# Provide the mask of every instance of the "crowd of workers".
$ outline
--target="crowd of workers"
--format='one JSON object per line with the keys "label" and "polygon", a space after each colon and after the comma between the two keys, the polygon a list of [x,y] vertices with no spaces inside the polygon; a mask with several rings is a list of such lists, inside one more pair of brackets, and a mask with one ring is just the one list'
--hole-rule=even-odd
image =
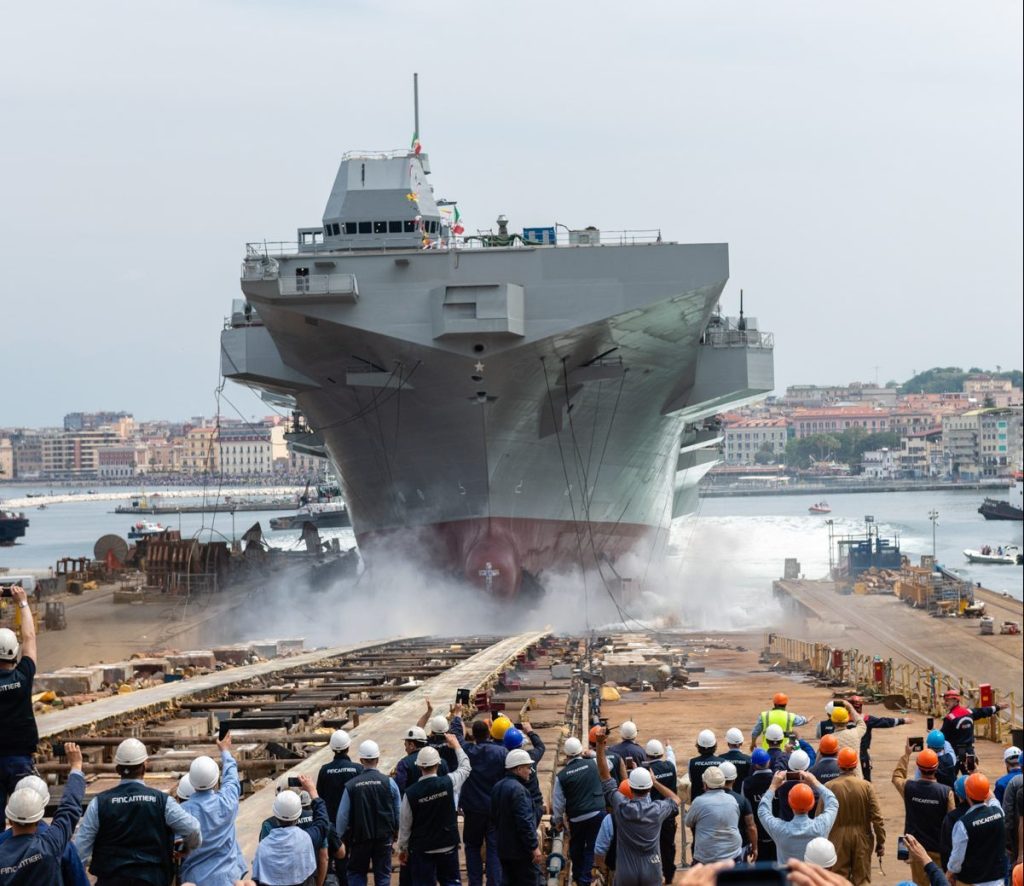
{"label": "crowd of workers", "polygon": [[[613,745],[604,726],[565,739],[547,808],[536,771],[547,749],[529,722],[514,724],[504,716],[463,724],[461,704],[444,717],[429,710],[403,734],[405,754],[389,775],[381,770],[379,744],[365,739],[354,749],[348,732],[336,730],[328,742],[333,758],[317,774],[279,787],[250,866],[235,835],[241,788],[230,735],[217,742],[219,757],[197,756],[172,797],[145,784],[148,750],[137,738],[121,741],[114,758],[120,782],[95,797],[82,814],[85,789],[81,750],[72,742],[64,750],[71,772],[50,825],[41,821],[50,797],[48,784],[32,773],[32,752],[38,739],[30,704],[36,642],[30,626],[20,646],[12,633],[0,631],[0,785],[9,829],[0,836],[0,886],[83,886],[92,874],[98,886],[251,886],[322,886],[332,878],[342,886],[390,886],[397,853],[399,886],[460,886],[460,846],[470,886],[540,886],[559,871],[565,841],[576,886],[591,885],[595,869],[616,886],[706,885],[726,868],[770,861],[797,884],[870,884],[873,855],[881,862],[888,839],[868,761],[871,730],[909,723],[910,719],[865,717],[859,697],[829,701],[815,746],[798,735],[809,720],[788,711],[788,698],[780,692],[753,727],[748,748],[741,728],[727,730],[723,749],[713,730],[701,729],[684,768],[671,745],[653,738],[641,744],[636,723],[623,722]],[[890,780],[906,806],[898,856],[909,862],[911,878],[917,886],[1021,884],[1022,821],[1021,750],[1010,746],[1003,755],[1006,773],[992,781],[977,768],[973,721],[994,714],[997,708],[963,708],[956,693],[947,693],[948,714],[917,748],[909,740]],[[549,810],[553,841],[549,855],[542,851],[542,819]]]}

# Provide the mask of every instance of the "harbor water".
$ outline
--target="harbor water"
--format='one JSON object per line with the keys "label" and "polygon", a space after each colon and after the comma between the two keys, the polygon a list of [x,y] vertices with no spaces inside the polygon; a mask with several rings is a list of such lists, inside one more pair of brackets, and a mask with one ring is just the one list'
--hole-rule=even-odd
{"label": "harbor water", "polygon": [[[985,494],[974,490],[947,490],[938,492],[906,492],[830,495],[831,515],[810,515],[807,510],[820,496],[774,496],[703,499],[696,515],[676,521],[671,528],[668,567],[659,579],[647,574],[647,564],[634,565],[632,571],[645,587],[665,583],[686,611],[711,606],[732,608],[730,621],[737,626],[757,623],[757,608],[770,602],[771,582],[781,576],[785,557],[796,557],[807,577],[824,577],[829,563],[827,519],[833,519],[836,536],[864,532],[866,515],[871,515],[882,537],[898,536],[903,552],[914,562],[932,551],[931,509],[939,512],[935,536],[937,561],[992,590],[1021,598],[1024,593],[1024,568],[968,564],[963,549],[1012,544],[1024,546],[1021,523],[985,521],[976,511]],[[0,547],[0,568],[45,570],[63,556],[92,556],[94,542],[110,532],[126,537],[131,525],[142,518],[180,530],[183,537],[231,540],[259,521],[270,544],[287,549],[300,544],[299,531],[270,532],[269,520],[281,511],[204,514],[171,514],[145,518],[113,513],[116,502],[98,501],[83,492],[69,502],[25,511],[31,522],[26,536],[12,547]],[[343,548],[356,544],[351,530],[347,528],[320,530],[324,538],[338,538]],[[6,501],[39,491],[32,487],[2,486],[0,494]],[[201,502],[202,490],[195,491]]]}

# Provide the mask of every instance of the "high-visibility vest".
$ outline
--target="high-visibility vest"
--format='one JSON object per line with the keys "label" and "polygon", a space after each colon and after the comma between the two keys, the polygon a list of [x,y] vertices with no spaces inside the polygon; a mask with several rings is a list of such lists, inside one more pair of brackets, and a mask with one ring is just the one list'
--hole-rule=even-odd
{"label": "high-visibility vest", "polygon": [[760,746],[765,749],[769,748],[766,736],[768,726],[775,724],[780,726],[785,734],[793,731],[794,715],[783,709],[771,709],[773,710],[761,712],[760,719],[761,725]]}

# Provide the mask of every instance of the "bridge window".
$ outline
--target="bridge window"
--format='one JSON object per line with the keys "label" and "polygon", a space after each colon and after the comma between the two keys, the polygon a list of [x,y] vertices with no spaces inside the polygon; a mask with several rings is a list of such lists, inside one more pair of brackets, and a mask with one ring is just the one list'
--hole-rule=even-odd
{"label": "bridge window", "polygon": [[372,226],[371,222],[365,221],[360,221],[358,224],[358,234],[368,234],[372,233]]}
{"label": "bridge window", "polygon": [[405,233],[414,233],[416,230],[416,224],[415,220],[405,220],[403,224]]}
{"label": "bridge window", "polygon": [[388,223],[389,233],[401,233],[403,228],[403,223],[400,221],[389,221]]}
{"label": "bridge window", "polygon": [[357,223],[353,222],[344,222],[344,233],[347,235],[353,235],[357,234]]}
{"label": "bridge window", "polygon": [[387,233],[388,223],[385,221],[373,221],[373,234],[383,234]]}

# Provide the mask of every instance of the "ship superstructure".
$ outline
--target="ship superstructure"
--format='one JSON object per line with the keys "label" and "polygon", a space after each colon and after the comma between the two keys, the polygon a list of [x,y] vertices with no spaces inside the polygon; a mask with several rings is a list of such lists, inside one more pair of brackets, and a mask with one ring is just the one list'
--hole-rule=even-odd
{"label": "ship superstructure", "polygon": [[429,184],[429,158],[416,150],[344,155],[320,225],[299,229],[296,244],[249,244],[242,267],[242,292],[222,335],[222,373],[297,411],[292,445],[333,459],[362,554],[371,562],[381,552],[425,556],[500,596],[510,596],[556,570],[613,563],[628,550],[655,544],[672,518],[694,510],[699,480],[719,458],[716,413],[766,395],[773,387],[773,340],[750,318],[735,320],[715,312],[729,273],[727,244],[687,245],[663,241],[660,233],[526,228],[514,234],[503,216],[494,229],[464,237]]}

